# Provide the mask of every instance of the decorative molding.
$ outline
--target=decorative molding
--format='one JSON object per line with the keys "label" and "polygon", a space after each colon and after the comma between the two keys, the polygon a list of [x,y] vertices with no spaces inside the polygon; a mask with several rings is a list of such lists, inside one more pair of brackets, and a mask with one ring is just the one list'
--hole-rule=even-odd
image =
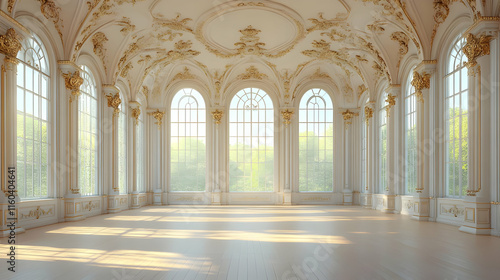
{"label": "decorative molding", "polygon": [[321,71],[320,67],[319,66],[316,70],[309,78],[313,80],[314,79],[326,79],[331,80],[332,78],[326,73]]}
{"label": "decorative molding", "polygon": [[434,6],[434,27],[432,32],[431,41],[431,45],[432,47],[437,31],[438,27],[446,20],[449,14],[450,10],[449,6],[452,2],[456,2],[460,0],[435,0],[433,4]]}
{"label": "decorative molding", "polygon": [[15,5],[17,0],[8,0],[8,2],[7,9],[8,13],[12,14],[13,8]]}
{"label": "decorative molding", "polygon": [[154,116],[153,117],[158,121],[154,123],[157,125],[158,125],[158,129],[161,129],[162,121],[163,117],[165,113],[166,112],[163,112],[158,109],[155,111],[147,114]]}
{"label": "decorative molding", "polygon": [[398,61],[397,66],[399,68],[400,63],[403,58],[408,52],[409,48],[409,44],[410,38],[403,32],[398,31],[391,34],[391,39],[398,42],[400,47],[399,48],[400,57]]}
{"label": "decorative molding", "polygon": [[291,120],[294,113],[295,112],[289,109],[285,109],[287,110],[283,110],[282,109],[281,114],[284,121],[283,122],[287,127],[290,123],[291,125]]}
{"label": "decorative molding", "polygon": [[384,101],[388,103],[388,105],[386,105],[386,110],[388,119],[390,116],[390,111],[392,107],[396,105],[396,96],[394,95],[388,94],[387,99]]}
{"label": "decorative molding", "polygon": [[184,69],[183,71],[176,74],[172,80],[172,81],[181,80],[189,80],[196,79],[196,76],[191,73],[188,67],[184,67]]}
{"label": "decorative molding", "polygon": [[193,20],[190,18],[185,18],[181,19],[181,14],[177,13],[176,17],[172,19],[163,19],[158,17],[154,17],[154,26],[157,27],[166,27],[172,30],[179,31],[183,31],[191,33],[193,33],[193,29],[186,24],[191,21]]}
{"label": "decorative molding", "polygon": [[0,52],[6,55],[5,60],[12,63],[17,64],[18,62],[17,58],[16,58],[19,51],[21,50],[22,46],[20,42],[20,40],[16,33],[16,32],[13,28],[9,28],[6,33],[5,35],[0,35]]}
{"label": "decorative molding", "polygon": [[62,30],[60,29],[64,28],[64,26],[61,18],[60,17],[60,12],[61,8],[56,6],[56,4],[51,0],[37,0],[41,3],[40,9],[45,18],[51,20],[54,24],[57,31],[60,37],[62,42],[64,43],[63,39]]}
{"label": "decorative molding", "polygon": [[318,13],[318,18],[311,18],[307,19],[314,25],[306,29],[307,33],[310,33],[316,30],[327,30],[331,28],[332,27],[337,26],[345,23],[342,21],[346,18],[336,18],[328,20],[323,17],[323,13],[322,12]]}
{"label": "decorative molding", "polygon": [[364,110],[366,123],[368,127],[370,119],[373,117],[373,108],[372,108],[369,106],[365,106]]}
{"label": "decorative molding", "polygon": [[476,59],[481,56],[488,55],[490,54],[490,42],[493,38],[493,36],[487,35],[481,35],[476,37],[473,33],[468,33],[466,37],[466,43],[462,50],[468,59],[468,61],[466,64],[467,68],[469,69],[477,65]]}
{"label": "decorative molding", "polygon": [[450,205],[449,209],[444,206],[446,205],[441,205],[441,213],[446,214],[450,214],[454,216],[455,217],[459,217],[464,216],[465,212],[465,209],[461,208],[458,208],[457,205]]}
{"label": "decorative molding", "polygon": [[70,72],[61,74],[64,76],[66,90],[67,89],[71,91],[70,99],[70,103],[80,95],[80,87],[83,83],[84,79],[80,76],[80,72],[81,71],[77,70],[76,71],[72,73]]}
{"label": "decorative molding", "polygon": [[96,32],[92,37],[93,50],[96,55],[100,58],[104,68],[107,73],[107,69],[105,61],[106,55],[106,48],[104,47],[104,43],[108,41],[108,39],[105,34],[101,32]]}
{"label": "decorative molding", "polygon": [[99,209],[100,207],[100,202],[98,201],[90,201],[86,202],[82,202],[82,211],[89,211],[89,212],[95,209]]}
{"label": "decorative molding", "polygon": [[246,69],[246,72],[237,76],[237,79],[240,80],[245,80],[252,79],[261,80],[268,77],[266,74],[260,73],[258,69],[254,66],[252,65]]}
{"label": "decorative molding", "polygon": [[217,109],[213,111],[212,112],[212,116],[215,121],[216,124],[221,124],[221,120],[223,116],[223,111],[218,109]]}
{"label": "decorative molding", "polygon": [[42,218],[46,216],[54,216],[54,207],[53,206],[47,209],[43,209],[39,206],[36,207],[36,209],[30,210],[27,212],[21,212],[20,215],[20,220],[30,219],[37,219]]}
{"label": "decorative molding", "polygon": [[121,112],[120,111],[119,107],[122,101],[121,101],[119,93],[117,93],[114,95],[110,94],[105,96],[107,99],[108,103],[108,107],[110,107],[114,109],[113,112],[113,116],[119,116],[117,115]]}
{"label": "decorative molding", "polygon": [[135,121],[135,122],[136,127],[139,123],[139,119],[141,112],[140,108],[138,107],[134,108],[132,108],[131,115],[133,119],[134,117]]}
{"label": "decorative molding", "polygon": [[424,99],[422,91],[424,89],[429,89],[430,87],[430,81],[431,75],[423,71],[422,75],[417,72],[418,71],[413,71],[413,78],[411,82],[411,86],[415,87],[415,93],[418,101],[422,103],[424,102]]}
{"label": "decorative molding", "polygon": [[351,112],[348,108],[346,111],[342,112],[342,115],[346,125],[347,126],[353,123],[351,121],[354,116],[359,116],[359,113]]}

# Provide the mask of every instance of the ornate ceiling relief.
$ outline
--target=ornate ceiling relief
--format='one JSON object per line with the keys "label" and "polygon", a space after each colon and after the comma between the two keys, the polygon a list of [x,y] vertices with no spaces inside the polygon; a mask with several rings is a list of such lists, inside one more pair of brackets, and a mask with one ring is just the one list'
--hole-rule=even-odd
{"label": "ornate ceiling relief", "polygon": [[106,71],[107,69],[105,61],[106,53],[106,48],[104,47],[104,43],[108,41],[108,40],[105,34],[101,32],[97,32],[92,36],[93,50],[94,52],[101,60],[105,70]]}
{"label": "ornate ceiling relief", "polygon": [[368,90],[365,84],[361,84],[363,85],[358,86],[358,99],[361,98],[362,94]]}
{"label": "ornate ceiling relief", "polygon": [[391,34],[391,39],[398,42],[399,44],[399,52],[400,56],[398,61],[397,66],[399,68],[400,63],[404,56],[408,53],[409,47],[409,42],[410,38],[403,32],[398,31]]}
{"label": "ornate ceiling relief", "polygon": [[16,1],[17,0],[8,0],[8,4],[7,9],[8,13],[12,13],[14,5],[15,5]]}
{"label": "ornate ceiling relief", "polygon": [[118,21],[117,24],[124,27],[119,31],[125,36],[127,35],[131,32],[135,31],[136,26],[132,24],[130,18],[126,17],[123,17],[122,20]]}
{"label": "ornate ceiling relief", "polygon": [[335,18],[330,20],[324,19],[323,15],[324,14],[320,12],[318,15],[318,19],[313,18],[309,18],[313,25],[312,27],[307,28],[307,32],[309,33],[316,30],[327,30],[333,27],[345,24],[344,20],[347,19],[347,16],[340,17],[338,16]]}
{"label": "ornate ceiling relief", "polygon": [[435,22],[431,38],[431,46],[432,46],[437,30],[440,24],[441,24],[445,21],[449,14],[450,8],[449,10],[449,6],[452,2],[456,2],[460,0],[434,0],[434,22]]}
{"label": "ornate ceiling relief", "polygon": [[129,61],[129,63],[125,65],[121,71],[120,76],[124,78],[127,78],[128,75],[130,70],[134,67],[133,66]]}
{"label": "ornate ceiling relief", "polygon": [[261,80],[268,77],[266,74],[262,73],[260,73],[258,69],[254,66],[251,66],[246,69],[245,73],[243,73],[237,76],[237,79],[240,80],[245,80],[252,79]]}
{"label": "ornate ceiling relief", "polygon": [[187,25],[187,23],[193,20],[190,18],[185,18],[181,19],[181,14],[179,13],[178,12],[176,17],[172,19],[165,19],[161,17],[155,16],[154,17],[154,23],[153,27],[156,29],[159,27],[164,27],[177,31],[184,31],[186,32],[193,33],[193,29]]}
{"label": "ornate ceiling relief", "polygon": [[51,0],[37,0],[39,1],[41,5],[40,7],[41,11],[45,18],[50,20],[53,22],[56,29],[64,45],[63,37],[61,29],[65,27],[64,26],[61,18],[60,17],[60,12],[61,8],[56,6],[56,4]]}

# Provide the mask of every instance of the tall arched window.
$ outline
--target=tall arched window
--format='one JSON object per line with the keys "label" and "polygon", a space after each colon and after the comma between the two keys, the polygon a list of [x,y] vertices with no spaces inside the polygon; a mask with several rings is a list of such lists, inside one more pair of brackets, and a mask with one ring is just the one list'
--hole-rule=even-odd
{"label": "tall arched window", "polygon": [[305,93],[300,102],[299,109],[299,191],[304,192],[320,192],[333,191],[333,105],[330,97],[323,89],[311,89]]}
{"label": "tall arched window", "polygon": [[405,98],[405,169],[405,191],[407,195],[415,192],[417,185],[418,164],[417,153],[417,121],[416,108],[417,104],[415,92],[415,88],[411,84],[413,77],[413,69],[408,77]]}
{"label": "tall arched window", "polygon": [[238,92],[233,98],[230,105],[229,120],[230,124],[229,131],[229,176],[229,190],[232,191],[248,192],[253,191],[273,191],[274,165],[274,114],[272,101],[268,94],[261,89],[253,88],[246,88]]}
{"label": "tall arched window", "polygon": [[454,46],[448,58],[449,59],[445,81],[446,92],[445,99],[445,126],[447,131],[446,136],[445,154],[446,190],[447,196],[456,197],[461,197],[465,196],[468,183],[468,75],[465,65],[467,58],[462,51],[462,49],[466,42],[462,37]]}
{"label": "tall arched window", "polygon": [[127,179],[127,121],[127,117],[126,106],[122,103],[120,106],[120,111],[118,119],[118,182],[119,190],[120,194],[128,194]]}
{"label": "tall arched window", "polygon": [[191,88],[185,88],[176,93],[172,101],[171,112],[171,177],[170,190],[174,192],[179,191],[205,191],[206,171],[206,112],[204,99],[199,92]]}
{"label": "tall arched window", "polygon": [[17,177],[19,196],[22,198],[39,198],[49,196],[48,189],[50,177],[50,133],[51,127],[49,109],[49,105],[51,96],[49,88],[50,80],[50,74],[48,62],[42,46],[38,41],[32,38],[28,38],[23,43],[22,49],[18,54],[18,58],[20,62],[17,67]]}
{"label": "tall arched window", "polygon": [[98,127],[97,129],[98,108],[96,86],[95,80],[90,70],[87,66],[81,66],[81,76],[83,79],[83,83],[80,88],[81,94],[78,99],[78,159],[78,178],[80,191],[82,195],[94,195],[98,194],[98,176],[97,172],[98,164]]}
{"label": "tall arched window", "polygon": [[379,193],[383,193],[387,187],[387,113],[386,108],[387,104],[386,101],[388,94],[384,93],[380,101],[379,114]]}
{"label": "tall arched window", "polygon": [[135,164],[137,164],[136,184],[138,193],[142,193],[145,192],[145,143],[144,145],[145,140],[144,119],[145,110],[141,107],[141,112],[138,119],[137,129],[136,142],[136,158],[137,160]]}

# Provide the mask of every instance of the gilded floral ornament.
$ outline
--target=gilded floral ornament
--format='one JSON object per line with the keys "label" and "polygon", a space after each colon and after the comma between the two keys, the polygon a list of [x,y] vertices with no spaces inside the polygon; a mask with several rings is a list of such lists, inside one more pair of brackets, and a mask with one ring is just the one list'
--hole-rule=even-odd
{"label": "gilded floral ornament", "polygon": [[359,113],[351,112],[348,108],[346,111],[342,112],[342,115],[344,120],[346,124],[347,125],[348,125],[352,124],[351,120],[356,116],[359,116]]}
{"label": "gilded floral ornament", "polygon": [[106,65],[105,61],[106,53],[106,48],[104,47],[104,43],[108,41],[108,40],[105,34],[101,32],[97,32],[92,36],[93,50],[96,55],[101,59],[103,66],[106,71]]}
{"label": "gilded floral ornament", "polygon": [[119,116],[117,115],[121,112],[120,111],[119,107],[122,101],[121,101],[119,93],[117,93],[114,95],[110,94],[106,96],[108,103],[108,107],[110,107],[114,109],[113,112],[113,116]]}
{"label": "gilded floral ornament", "polygon": [[315,18],[309,18],[309,20],[314,25],[311,27],[307,28],[307,32],[309,33],[316,30],[326,30],[330,28],[338,25],[342,23],[342,21],[341,20],[337,18],[329,20],[323,17],[323,13],[319,13],[317,19]]}
{"label": "gilded floral ornament", "polygon": [[8,4],[7,9],[8,13],[12,13],[14,5],[15,5],[16,1],[17,0],[8,0]]}
{"label": "gilded floral ornament", "polygon": [[215,121],[216,124],[221,124],[221,120],[223,116],[223,111],[221,110],[215,109],[217,110],[212,111],[212,116]]}
{"label": "gilded floral ornament", "polygon": [[285,110],[283,110],[282,109],[281,114],[284,121],[282,122],[287,126],[291,124],[291,120],[294,113],[295,112],[288,109]]}
{"label": "gilded floral ornament", "polygon": [[370,119],[373,117],[373,108],[372,108],[369,106],[365,106],[364,111],[365,116],[365,120],[368,127]]}
{"label": "gilded floral ornament", "polygon": [[331,78],[327,73],[323,72],[320,71],[322,70],[318,67],[314,73],[309,77],[311,80],[320,79],[327,79],[331,80]]}
{"label": "gilded floral ornament", "polygon": [[65,88],[71,91],[70,102],[71,102],[80,95],[80,87],[83,83],[83,81],[84,81],[82,77],[80,77],[80,73],[78,70],[72,73],[71,72],[62,74],[65,80]]}
{"label": "gilded floral ornament", "polygon": [[200,54],[200,52],[193,50],[190,49],[192,45],[192,43],[190,40],[186,41],[181,40],[174,44],[175,49],[173,50],[168,51],[166,58],[171,61],[178,60],[183,60]]}
{"label": "gilded floral ornament", "polygon": [[5,35],[0,35],[0,52],[6,55],[6,60],[12,62],[16,64],[18,62],[16,58],[19,51],[21,50],[22,46],[18,37],[14,29],[10,28],[11,29],[8,29]]}
{"label": "gilded floral ornament", "polygon": [[481,56],[490,54],[490,42],[493,38],[493,36],[487,35],[483,35],[476,37],[473,33],[468,33],[466,37],[466,43],[462,50],[468,59],[468,61],[466,64],[467,68],[473,68],[477,63],[476,59]]}
{"label": "gilded floral ornament", "polygon": [[133,108],[132,109],[131,114],[133,119],[134,118],[135,120],[135,125],[137,126],[139,123],[139,119],[141,112],[140,108],[139,107]]}
{"label": "gilded floral ornament", "polygon": [[247,68],[245,73],[238,75],[237,78],[239,80],[245,80],[252,79],[261,80],[268,77],[266,74],[262,73],[260,73],[258,69],[254,66],[251,66]]}
{"label": "gilded floral ornament", "polygon": [[398,42],[400,47],[399,48],[400,57],[398,62],[397,67],[399,67],[401,61],[405,54],[406,55],[408,52],[409,48],[409,44],[410,38],[403,32],[398,31],[391,34],[391,40],[397,41]]}
{"label": "gilded floral ornament", "polygon": [[185,18],[181,19],[181,14],[179,13],[178,12],[176,17],[172,19],[164,19],[157,17],[154,18],[154,26],[157,27],[166,27],[172,30],[179,31],[184,31],[188,32],[193,33],[193,29],[188,26],[187,23],[193,20],[190,18]]}
{"label": "gilded floral ornament", "polygon": [[423,103],[424,101],[422,90],[430,88],[430,79],[431,75],[425,72],[422,75],[415,71],[414,70],[413,77],[411,84],[414,88],[415,86],[415,93],[418,101]]}
{"label": "gilded floral ornament", "polygon": [[163,117],[165,113],[166,112],[163,112],[158,109],[155,112],[149,113],[151,115],[158,121],[154,123],[157,125],[158,125],[158,129],[161,129],[162,121]]}
{"label": "gilded floral ornament", "polygon": [[389,94],[386,99],[385,102],[389,104],[386,106],[387,117],[390,117],[390,111],[392,107],[396,105],[396,96],[394,95]]}
{"label": "gilded floral ornament", "polygon": [[196,79],[196,76],[191,73],[188,67],[184,67],[184,70],[181,72],[177,73],[174,77],[172,81],[181,80],[189,80]]}
{"label": "gilded floral ornament", "polygon": [[63,41],[63,37],[61,29],[65,27],[64,26],[60,17],[60,12],[61,8],[56,6],[56,4],[51,0],[37,0],[41,3],[40,9],[45,18],[51,20],[54,24],[57,31],[61,39],[61,41]]}

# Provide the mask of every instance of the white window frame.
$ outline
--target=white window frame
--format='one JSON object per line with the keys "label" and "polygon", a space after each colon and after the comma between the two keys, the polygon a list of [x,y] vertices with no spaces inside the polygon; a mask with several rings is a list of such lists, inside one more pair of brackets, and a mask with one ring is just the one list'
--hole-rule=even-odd
{"label": "white window frame", "polygon": [[[411,194],[415,192],[417,187],[418,181],[418,149],[417,145],[418,141],[417,132],[417,103],[415,89],[411,84],[414,69],[413,68],[408,76],[405,98],[405,110],[404,127],[405,135],[404,133],[405,149],[405,194]],[[415,137],[413,146],[410,146],[409,137],[412,132]],[[411,162],[413,165],[414,169],[410,171]]]}

